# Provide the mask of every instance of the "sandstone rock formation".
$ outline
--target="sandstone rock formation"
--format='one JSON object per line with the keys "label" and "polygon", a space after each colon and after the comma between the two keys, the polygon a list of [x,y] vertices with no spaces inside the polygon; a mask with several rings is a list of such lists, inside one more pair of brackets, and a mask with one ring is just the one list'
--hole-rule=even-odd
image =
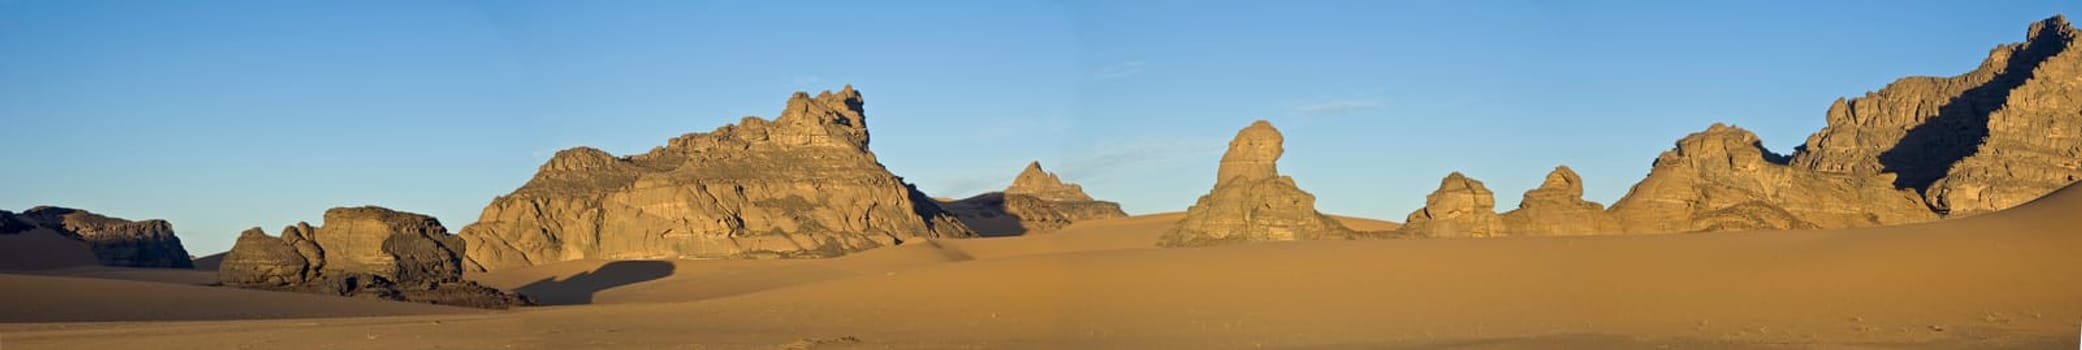
{"label": "sandstone rock formation", "polygon": [[527,303],[522,297],[462,280],[465,245],[460,238],[451,234],[433,217],[375,207],[332,208],[325,213],[323,226],[315,227],[302,223],[284,228],[280,237],[270,237],[257,227],[242,233],[219,267],[219,278],[222,283],[232,286],[487,308],[503,308]]}
{"label": "sandstone rock formation", "polygon": [[1117,203],[1095,200],[1083,191],[1082,186],[1062,182],[1055,174],[1044,171],[1038,162],[1031,162],[1004,191],[987,193],[956,201],[943,201],[943,207],[981,235],[988,236],[1004,236],[1053,232],[1074,222],[1127,216]]}
{"label": "sandstone rock formation", "polygon": [[1920,222],[1936,219],[1911,191],[1894,189],[1894,174],[1856,175],[1809,171],[1785,165],[1784,158],[1765,150],[1754,133],[1736,127],[1717,124],[1679,140],[1675,149],[1660,154],[1648,175],[1610,209],[1627,233],[1651,233],[1854,227]]}
{"label": "sandstone rock formation", "polygon": [[1837,101],[1828,111],[1828,126],[1813,135],[1792,158],[1792,165],[1809,170],[1862,176],[1883,173],[1896,173],[1895,187],[1917,190],[1931,209],[1951,215],[1969,215],[2003,209],[2020,204],[2082,179],[2082,53],[2073,44],[2079,31],[2060,16],[2031,25],[2026,42],[1996,47],[1977,69],[1954,77],[1909,77],[1859,98]]}
{"label": "sandstone rock formation", "polygon": [[870,151],[861,95],[849,86],[836,93],[826,91],[814,97],[798,92],[788,100],[782,112],[772,121],[750,117],[707,133],[688,133],[644,154],[622,157],[583,147],[557,152],[526,185],[491,202],[477,222],[460,231],[471,247],[467,261],[471,268],[488,270],[580,259],[827,257],[924,238],[972,237],[976,234],[926,196],[884,168]]}
{"label": "sandstone rock formation", "polygon": [[39,206],[17,214],[0,211],[0,234],[22,232],[40,228],[48,229],[56,234],[85,242],[92,250],[102,265],[126,267],[193,268],[192,261],[168,222],[161,220],[131,221],[99,215],[84,210],[45,206]]}
{"label": "sandstone rock formation", "polygon": [[1504,235],[1504,228],[1500,218],[1494,211],[1495,204],[1493,194],[1482,182],[1471,179],[1458,172],[1453,172],[1443,179],[1437,190],[1427,196],[1426,206],[1410,213],[1400,231],[1406,236],[1421,237],[1491,237]]}
{"label": "sandstone rock formation", "polygon": [[1509,235],[1529,236],[1583,235],[1620,232],[1619,225],[1616,219],[1606,213],[1603,205],[1583,199],[1583,185],[1581,177],[1567,166],[1558,166],[1546,176],[1541,186],[1525,193],[1517,209],[1500,215],[1505,230]]}
{"label": "sandstone rock formation", "polygon": [[1159,245],[1168,247],[1221,245],[1250,242],[1355,238],[1357,234],[1333,219],[1314,210],[1314,196],[1298,188],[1290,177],[1280,176],[1275,163],[1283,153],[1283,136],[1268,122],[1259,120],[1238,132],[1222,159],[1216,184],[1210,193],[1199,198],[1177,225],[1160,237]]}
{"label": "sandstone rock formation", "polygon": [[1688,136],[1658,158],[1648,176],[1608,210],[1581,199],[1580,179],[1565,168],[1557,169],[1540,188],[1528,192],[1519,209],[1502,215],[1502,229],[1486,231],[1488,194],[1477,182],[1448,179],[1423,210],[1411,214],[1404,236],[1563,235],[1615,232],[1650,233],[1853,227],[1912,223],[1989,212],[2021,204],[2082,179],[2082,52],[2072,44],[2082,32],[2059,16],[2031,25],[2026,42],[1999,46],[1976,70],[1950,78],[1908,77],[1859,98],[1836,100],[1827,113],[1828,126],[1813,135],[1789,158],[1766,151],[1751,132],[1720,124]]}

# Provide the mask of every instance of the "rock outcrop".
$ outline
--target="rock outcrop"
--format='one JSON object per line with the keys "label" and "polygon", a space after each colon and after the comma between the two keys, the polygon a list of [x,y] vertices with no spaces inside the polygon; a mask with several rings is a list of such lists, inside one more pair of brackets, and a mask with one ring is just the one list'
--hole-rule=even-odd
{"label": "rock outcrop", "polygon": [[1583,199],[1583,182],[1579,175],[1567,166],[1558,166],[1547,175],[1540,186],[1525,193],[1517,209],[1501,214],[1501,220],[1506,233],[1516,236],[1541,236],[1586,235],[1605,233],[1616,233],[1620,231],[1618,221],[1606,213],[1603,205]]}
{"label": "rock outcrop", "polygon": [[1856,227],[1919,222],[1936,219],[1912,191],[1894,189],[1894,174],[1856,175],[1809,171],[1785,165],[1784,158],[1764,149],[1755,134],[1736,127],[1717,124],[1679,140],[1675,149],[1660,154],[1648,175],[1610,209],[1626,233],[1655,233]]}
{"label": "rock outcrop", "polygon": [[1454,172],[1445,177],[1438,188],[1426,198],[1426,206],[1408,215],[1400,231],[1404,236],[1445,238],[1458,237],[1492,237],[1504,235],[1502,221],[1494,211],[1495,202],[1493,194],[1482,182],[1471,179],[1458,172]]}
{"label": "rock outcrop", "polygon": [[58,235],[84,242],[89,246],[102,265],[124,267],[193,268],[193,262],[169,223],[163,220],[132,221],[104,216],[79,209],[39,206],[17,214],[0,211],[0,233],[24,232],[40,228],[49,230]]}
{"label": "rock outcrop", "polygon": [[916,239],[972,237],[976,234],[926,196],[883,167],[868,149],[869,139],[861,95],[849,86],[836,93],[794,94],[774,121],[748,117],[710,132],[686,134],[644,154],[622,157],[583,147],[560,151],[524,186],[492,201],[477,221],[460,232],[471,248],[467,261],[472,269],[490,270],[579,259],[605,259],[829,257]]}
{"label": "rock outcrop", "polygon": [[1291,178],[1279,175],[1275,163],[1283,153],[1283,136],[1268,122],[1260,120],[1240,130],[1222,158],[1216,184],[1210,193],[1199,198],[1177,225],[1160,237],[1159,246],[1175,247],[1220,245],[1253,242],[1355,238],[1357,234],[1334,219],[1314,210],[1314,196],[1299,189]]}
{"label": "rock outcrop", "polygon": [[1075,222],[1128,216],[1117,203],[1095,200],[1083,191],[1082,186],[1063,182],[1057,176],[1042,169],[1038,162],[1031,162],[1015,179],[1011,186],[1000,192],[987,193],[956,201],[946,201],[942,203],[945,209],[956,216],[966,225],[984,236],[1004,236],[1045,233],[1055,231]]}
{"label": "rock outcrop", "polygon": [[315,227],[302,223],[284,228],[280,237],[270,237],[257,227],[242,233],[219,267],[219,281],[230,286],[486,308],[501,308],[528,304],[524,298],[462,279],[465,247],[462,239],[450,234],[435,218],[377,207],[332,208],[325,213],[323,225]]}
{"label": "rock outcrop", "polygon": [[1811,171],[1866,176],[1883,173],[1897,174],[1893,186],[1918,191],[1931,210],[1951,215],[1969,215],[1999,210],[2020,204],[2082,179],[2082,53],[2073,44],[2079,32],[2062,17],[2057,16],[2032,25],[2025,42],[1998,46],[1977,69],[1954,77],[1907,77],[1859,98],[1836,101],[1828,111],[1828,126],[1816,133],[1792,156],[1792,165]]}

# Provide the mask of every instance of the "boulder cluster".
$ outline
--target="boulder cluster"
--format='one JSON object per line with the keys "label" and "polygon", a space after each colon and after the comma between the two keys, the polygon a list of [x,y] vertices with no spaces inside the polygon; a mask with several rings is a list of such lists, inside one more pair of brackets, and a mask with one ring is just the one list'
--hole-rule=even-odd
{"label": "boulder cluster", "polygon": [[528,303],[525,298],[463,280],[465,245],[459,237],[451,234],[435,219],[428,216],[370,206],[326,210],[322,227],[301,223],[285,227],[277,238],[268,236],[258,227],[243,232],[218,269],[220,283],[230,286],[485,308],[504,308]]}
{"label": "boulder cluster", "polygon": [[193,262],[169,223],[163,220],[132,221],[100,215],[83,210],[48,206],[38,206],[18,214],[0,210],[0,234],[15,234],[42,229],[70,239],[85,242],[101,265],[121,267],[193,268]]}
{"label": "boulder cluster", "polygon": [[955,201],[941,202],[942,206],[980,234],[986,236],[1005,236],[1054,232],[1075,222],[1128,216],[1117,203],[1096,200],[1084,192],[1080,185],[1063,182],[1056,174],[1044,171],[1037,160],[1031,163],[1017,176],[1012,184],[1001,192],[991,192]]}
{"label": "boulder cluster", "polygon": [[644,154],[618,157],[596,149],[580,147],[558,152],[522,188],[493,200],[475,223],[463,228],[459,234],[471,246],[465,264],[471,270],[492,270],[582,259],[677,259],[830,257],[916,239],[973,237],[977,234],[927,196],[881,165],[871,151],[861,94],[848,85],[838,92],[794,93],[778,116],[770,121],[754,117],[704,133],[688,133]]}

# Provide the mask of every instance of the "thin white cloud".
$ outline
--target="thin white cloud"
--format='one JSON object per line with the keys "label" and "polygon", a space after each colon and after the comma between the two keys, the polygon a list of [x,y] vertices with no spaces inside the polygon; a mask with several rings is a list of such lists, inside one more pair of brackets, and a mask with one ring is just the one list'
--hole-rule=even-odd
{"label": "thin white cloud", "polygon": [[1195,139],[1146,140],[1137,143],[1117,145],[1101,148],[1103,151],[1067,160],[1062,164],[1050,167],[1053,171],[1069,180],[1097,177],[1123,167],[1159,162],[1171,159],[1201,154],[1218,153],[1225,150],[1224,144],[1228,139],[1203,138]]}
{"label": "thin white cloud", "polygon": [[1341,115],[1356,112],[1379,109],[1381,104],[1373,101],[1363,100],[1334,100],[1325,102],[1302,105],[1295,109],[1295,115],[1303,117],[1319,117]]}
{"label": "thin white cloud", "polygon": [[1100,80],[1105,80],[1122,78],[1138,74],[1144,71],[1148,65],[1143,61],[1128,61],[1103,67],[1094,74],[1094,78]]}

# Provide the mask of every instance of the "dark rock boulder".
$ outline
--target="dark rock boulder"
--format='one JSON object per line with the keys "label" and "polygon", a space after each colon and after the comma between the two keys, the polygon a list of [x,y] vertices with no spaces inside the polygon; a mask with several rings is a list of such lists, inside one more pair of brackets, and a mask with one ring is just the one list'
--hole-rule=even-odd
{"label": "dark rock boulder", "polygon": [[499,308],[529,304],[525,298],[462,279],[465,248],[460,238],[451,234],[433,217],[376,207],[333,208],[326,212],[322,226],[315,227],[302,223],[284,228],[280,237],[268,237],[258,227],[245,231],[219,268],[219,281],[231,286],[486,308]]}

